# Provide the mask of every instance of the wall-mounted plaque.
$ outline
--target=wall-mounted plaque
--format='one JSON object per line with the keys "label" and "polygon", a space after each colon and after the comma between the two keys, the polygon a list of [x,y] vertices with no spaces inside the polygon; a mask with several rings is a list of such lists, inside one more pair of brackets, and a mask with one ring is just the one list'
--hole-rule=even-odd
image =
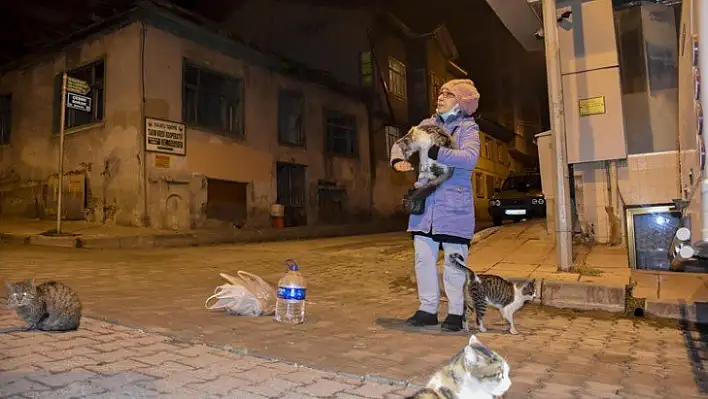
{"label": "wall-mounted plaque", "polygon": [[703,130],[703,123],[702,125],[703,119],[702,105],[700,102],[696,102],[695,106],[696,110],[696,123],[697,121],[696,131],[698,136],[702,136]]}
{"label": "wall-mounted plaque", "polygon": [[602,114],[606,114],[605,97],[603,96],[594,97],[578,100],[579,111],[580,117]]}
{"label": "wall-mounted plaque", "polygon": [[706,158],[706,154],[705,141],[703,136],[698,137],[699,155],[699,166],[700,170],[704,170],[705,166]]}
{"label": "wall-mounted plaque", "polygon": [[699,66],[699,48],[698,35],[694,35],[693,38],[692,60],[694,68]]}

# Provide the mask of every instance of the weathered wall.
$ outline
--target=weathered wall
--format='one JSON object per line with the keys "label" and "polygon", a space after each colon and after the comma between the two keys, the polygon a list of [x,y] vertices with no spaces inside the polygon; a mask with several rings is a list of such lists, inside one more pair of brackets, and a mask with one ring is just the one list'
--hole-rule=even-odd
{"label": "weathered wall", "polygon": [[71,69],[104,58],[105,62],[105,110],[103,122],[67,130],[65,142],[65,171],[86,174],[88,201],[87,219],[95,221],[139,226],[143,220],[141,169],[139,79],[140,73],[139,30],[137,26],[130,26],[104,36],[89,39],[70,47],[63,53],[44,59],[30,67],[5,74],[0,79],[0,92],[13,94],[12,138],[9,145],[0,147],[0,187],[3,191],[2,214],[8,216],[43,217],[45,212],[43,185],[57,170],[59,138],[52,135],[54,88],[54,78],[66,68]]}
{"label": "weathered wall", "polygon": [[[307,209],[309,223],[316,223],[317,207],[316,186],[319,178],[335,181],[347,190],[347,210],[342,216],[343,223],[369,213],[371,191],[368,148],[369,144],[367,113],[363,103],[335,93],[321,86],[284,77],[261,67],[247,64],[241,60],[229,57],[194,42],[180,38],[159,29],[148,27],[146,35],[146,116],[175,121],[182,121],[182,76],[183,58],[209,69],[245,79],[245,140],[239,140],[191,127],[187,127],[187,141],[186,156],[171,156],[169,169],[154,167],[155,154],[148,154],[148,166],[151,183],[150,195],[158,201],[151,214],[159,213],[158,220],[165,220],[164,214],[166,209],[165,179],[180,179],[197,190],[200,185],[193,176],[199,176],[248,183],[248,226],[262,226],[268,224],[270,207],[277,199],[275,168],[277,162],[292,162],[307,165],[306,183],[308,187]],[[305,124],[306,148],[279,147],[277,137],[278,90],[282,88],[300,89],[305,95]],[[324,106],[357,115],[359,155],[355,158],[328,157],[323,149],[325,144],[323,110]],[[197,227],[202,217],[192,214],[192,226]],[[192,213],[200,208],[200,204],[189,203]],[[204,196],[197,195],[191,201],[204,201]]]}

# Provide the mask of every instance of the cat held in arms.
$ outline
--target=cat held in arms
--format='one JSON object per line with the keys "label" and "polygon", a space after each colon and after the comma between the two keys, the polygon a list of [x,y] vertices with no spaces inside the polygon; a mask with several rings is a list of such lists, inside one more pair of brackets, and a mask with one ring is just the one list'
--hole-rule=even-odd
{"label": "cat held in arms", "polygon": [[421,126],[415,126],[410,129],[407,134],[395,142],[392,151],[392,158],[398,158],[393,152],[399,150],[403,160],[408,161],[413,154],[418,153],[419,157],[419,167],[418,178],[414,185],[415,190],[410,195],[412,199],[424,199],[435,191],[441,184],[452,176],[454,168],[440,163],[428,157],[428,150],[434,145],[440,147],[456,149],[456,143],[448,133],[441,127],[434,125],[425,125]]}
{"label": "cat held in arms", "polygon": [[27,331],[35,330],[56,332],[77,330],[80,324],[82,306],[77,293],[65,284],[54,281],[45,282],[36,286],[34,280],[25,280],[17,282],[5,282],[8,292],[8,307],[15,310],[18,316],[27,323]]}
{"label": "cat held in arms", "polygon": [[528,301],[535,299],[536,295],[535,279],[519,284],[513,283],[499,276],[484,274],[478,275],[468,268],[462,255],[453,252],[449,258],[451,263],[464,270],[467,275],[464,290],[466,313],[465,318],[466,330],[469,331],[468,315],[474,311],[478,330],[482,333],[486,331],[483,320],[488,304],[500,311],[502,318],[509,323],[509,333],[518,334],[514,324],[513,315]]}
{"label": "cat held in arms", "polygon": [[510,366],[504,358],[481,343],[475,335],[471,335],[467,346],[461,351],[446,365],[433,375],[425,387],[407,399],[491,399],[502,396],[511,388],[510,371]]}

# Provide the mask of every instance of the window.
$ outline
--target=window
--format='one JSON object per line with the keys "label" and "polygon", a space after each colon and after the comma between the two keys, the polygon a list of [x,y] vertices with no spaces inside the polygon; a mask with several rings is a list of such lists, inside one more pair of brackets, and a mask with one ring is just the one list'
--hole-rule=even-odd
{"label": "window", "polygon": [[385,126],[384,130],[385,134],[385,138],[386,152],[388,159],[391,155],[391,149],[394,144],[400,137],[400,132],[398,128],[393,126]]}
{"label": "window", "polygon": [[326,151],[332,155],[349,156],[356,156],[358,152],[356,129],[356,116],[330,110],[325,112]]}
{"label": "window", "polygon": [[477,198],[484,198],[484,189],[483,174],[478,172],[473,174],[475,179],[474,184],[474,188],[475,194]]}
{"label": "window", "polygon": [[243,125],[243,80],[196,67],[185,60],[183,67],[183,121],[187,124],[203,128],[239,138],[244,136]]}
{"label": "window", "polygon": [[404,64],[392,57],[389,57],[389,92],[403,101],[406,97],[406,68]]}
{"label": "window", "polygon": [[432,108],[431,112],[434,112],[437,107],[437,100],[442,84],[442,79],[432,72],[430,72],[430,76],[431,98],[430,103]]}
{"label": "window", "polygon": [[373,87],[374,68],[373,57],[371,51],[368,51],[360,53],[360,63],[359,63],[361,83],[363,87]]}
{"label": "window", "polygon": [[12,95],[5,95],[0,97],[0,145],[6,145],[10,143],[11,128],[12,122],[11,124],[12,108],[11,109],[12,101]]}
{"label": "window", "polygon": [[497,160],[499,163],[503,163],[505,158],[504,156],[505,154],[505,150],[504,146],[502,142],[497,142]]}
{"label": "window", "polygon": [[495,187],[495,177],[491,175],[487,175],[486,178],[486,186],[487,198],[491,198],[494,193]]}
{"label": "window", "polygon": [[305,143],[304,126],[303,122],[304,118],[304,98],[301,92],[292,90],[281,90],[279,94],[278,111],[278,141],[282,144],[293,146],[303,147]]}
{"label": "window", "polygon": [[489,137],[485,135],[481,135],[482,143],[482,157],[488,159],[492,158],[491,157],[491,141]]}
{"label": "window", "polygon": [[[104,94],[105,72],[105,64],[103,60],[99,60],[90,64],[68,71],[67,76],[86,82],[88,85],[89,91],[84,95],[91,99],[91,104],[90,111],[86,111],[72,108],[65,108],[65,119],[64,128],[69,129],[103,121],[104,117]],[[58,134],[61,115],[61,110],[62,74],[58,74],[55,78],[53,113],[53,133]]]}

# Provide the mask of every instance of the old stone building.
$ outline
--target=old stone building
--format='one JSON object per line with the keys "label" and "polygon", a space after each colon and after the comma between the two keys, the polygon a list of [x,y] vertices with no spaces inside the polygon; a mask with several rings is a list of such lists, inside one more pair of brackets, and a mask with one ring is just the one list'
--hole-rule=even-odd
{"label": "old stone building", "polygon": [[65,115],[65,176],[63,212],[66,218],[129,225],[179,229],[202,228],[208,220],[225,221],[240,226],[267,226],[272,203],[285,205],[286,225],[344,222],[370,215],[372,203],[369,149],[369,126],[367,110],[358,92],[321,74],[260,52],[215,31],[183,12],[147,3],[57,51],[40,54],[5,69],[0,78],[0,211],[3,216],[48,217],[56,213],[56,182],[59,146],[62,71],[86,87],[75,87]]}

